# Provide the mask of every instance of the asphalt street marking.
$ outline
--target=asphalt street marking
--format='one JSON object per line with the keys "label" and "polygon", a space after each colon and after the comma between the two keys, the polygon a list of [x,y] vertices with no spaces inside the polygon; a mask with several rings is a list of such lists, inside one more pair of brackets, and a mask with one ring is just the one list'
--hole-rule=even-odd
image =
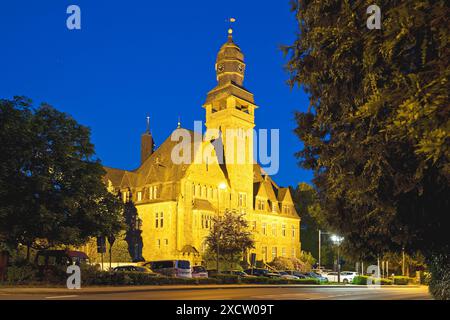
{"label": "asphalt street marking", "polygon": [[63,296],[59,296],[45,297],[47,299],[58,299],[62,298],[60,299],[69,298],[78,297],[78,295],[67,295]]}

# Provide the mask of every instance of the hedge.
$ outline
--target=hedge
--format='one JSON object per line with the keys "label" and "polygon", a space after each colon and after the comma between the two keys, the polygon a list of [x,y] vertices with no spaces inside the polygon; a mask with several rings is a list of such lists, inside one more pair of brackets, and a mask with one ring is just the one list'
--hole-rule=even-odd
{"label": "hedge", "polygon": [[372,285],[378,284],[383,285],[390,285],[392,284],[392,280],[383,278],[379,278],[377,279],[372,277],[366,276],[357,276],[353,278],[352,284],[361,285],[367,285],[367,280],[370,278],[372,278]]}
{"label": "hedge", "polygon": [[[81,267],[81,278],[82,286],[102,286],[107,285],[114,286],[137,285],[191,285],[214,284],[321,284],[317,279],[300,279],[296,280],[262,277],[242,277],[235,275],[219,274],[209,278],[175,278],[160,276],[154,274],[134,272],[117,272],[101,271],[92,266],[85,265]],[[47,272],[43,274],[32,264],[8,267],[7,284],[18,285],[61,285],[65,286],[68,275],[63,267],[55,269],[51,272]]]}

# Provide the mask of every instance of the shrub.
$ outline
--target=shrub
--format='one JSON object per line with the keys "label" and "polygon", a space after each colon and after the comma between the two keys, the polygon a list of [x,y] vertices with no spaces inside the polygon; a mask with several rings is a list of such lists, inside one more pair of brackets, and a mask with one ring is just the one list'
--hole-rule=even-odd
{"label": "shrub", "polygon": [[220,284],[233,284],[240,283],[241,277],[240,277],[236,275],[222,274],[217,274],[213,276],[213,278],[218,280]]}
{"label": "shrub", "polygon": [[405,276],[394,276],[393,280],[393,284],[398,285],[407,285],[413,281],[413,279]]}
{"label": "shrub", "polygon": [[352,284],[361,285],[367,285],[369,277],[370,278],[372,279],[372,285],[378,284],[378,281],[380,285],[390,285],[392,284],[392,280],[384,278],[379,278],[377,279],[372,277],[366,276],[357,276],[353,278]]}
{"label": "shrub", "polygon": [[39,281],[38,274],[38,270],[32,265],[14,265],[7,268],[7,283],[12,284],[30,284]]}

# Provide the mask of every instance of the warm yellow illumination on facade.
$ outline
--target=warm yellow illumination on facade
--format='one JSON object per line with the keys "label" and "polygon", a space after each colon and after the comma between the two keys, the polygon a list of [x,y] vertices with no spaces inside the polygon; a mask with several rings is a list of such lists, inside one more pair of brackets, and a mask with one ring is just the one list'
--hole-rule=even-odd
{"label": "warm yellow illumination on facade", "polygon": [[[110,190],[114,192],[121,191],[125,200],[132,197],[142,221],[143,255],[146,260],[167,259],[187,259],[196,264],[201,263],[203,254],[206,250],[205,239],[212,227],[210,219],[226,210],[244,214],[254,238],[256,247],[252,252],[256,253],[257,260],[270,261],[277,256],[296,257],[300,254],[300,219],[296,212],[289,188],[279,187],[257,164],[253,164],[253,129],[255,125],[255,105],[253,95],[243,87],[245,67],[244,57],[240,49],[233,41],[231,33],[229,33],[228,40],[221,48],[218,54],[216,64],[217,86],[208,93],[204,108],[206,112],[206,126],[208,131],[217,130],[223,133],[228,129],[238,129],[245,139],[244,155],[240,154],[246,161],[239,163],[229,161],[222,164],[215,159],[217,146],[213,145],[215,138],[203,142],[201,147],[208,147],[214,151],[210,157],[198,163],[186,164],[176,164],[172,162],[171,153],[176,143],[169,138],[160,145],[158,149],[143,155],[141,167],[133,171],[105,168],[107,172],[105,180]],[[148,129],[143,140],[143,149],[149,149],[148,143],[154,142]],[[198,148],[192,143],[193,158],[197,156]],[[226,141],[223,142],[225,156],[230,151]],[[193,137],[195,132],[188,131]],[[221,139],[227,140],[224,134]]]}

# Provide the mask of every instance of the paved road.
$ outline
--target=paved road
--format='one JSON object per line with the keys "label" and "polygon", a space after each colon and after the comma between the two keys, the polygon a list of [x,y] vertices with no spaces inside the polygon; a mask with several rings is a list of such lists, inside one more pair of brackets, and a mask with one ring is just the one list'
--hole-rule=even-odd
{"label": "paved road", "polygon": [[67,293],[49,294],[35,293],[37,294],[9,293],[0,293],[0,300],[34,299],[41,300],[123,300],[127,299],[136,300],[232,300],[234,299],[243,300],[334,300],[416,300],[431,299],[427,287],[420,287],[390,288],[386,287],[374,289],[365,287],[338,287],[334,288],[306,287],[296,288],[276,287],[264,288],[212,288],[204,289],[186,288],[174,290],[157,290],[104,293],[67,291]]}

